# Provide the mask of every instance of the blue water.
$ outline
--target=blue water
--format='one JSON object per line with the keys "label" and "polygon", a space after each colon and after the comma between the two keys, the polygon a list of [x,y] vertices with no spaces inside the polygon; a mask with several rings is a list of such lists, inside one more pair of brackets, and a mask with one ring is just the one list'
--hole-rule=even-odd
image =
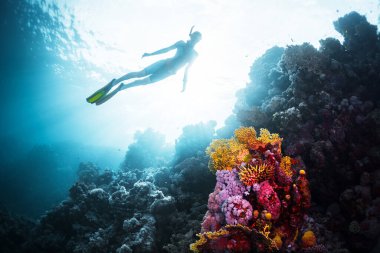
{"label": "blue water", "polygon": [[[71,45],[61,42],[68,38],[63,24],[58,21],[59,13],[55,5],[48,5],[43,1],[39,4],[32,4],[25,1],[1,1],[0,6],[1,13],[0,18],[0,54],[1,120],[0,143],[1,147],[0,156],[0,204],[15,212],[32,216],[37,216],[66,197],[68,188],[74,181],[76,177],[76,168],[81,161],[91,161],[104,168],[117,169],[124,155],[125,149],[106,146],[98,141],[98,145],[92,140],[90,144],[86,140],[91,134],[91,122],[77,120],[84,114],[78,114],[79,105],[84,100],[82,91],[76,91],[75,83],[86,83],[86,78],[82,75],[77,63],[65,61],[59,56],[58,52],[66,49]],[[78,36],[74,36],[79,45],[81,41]],[[49,12],[43,11],[47,8]]]}

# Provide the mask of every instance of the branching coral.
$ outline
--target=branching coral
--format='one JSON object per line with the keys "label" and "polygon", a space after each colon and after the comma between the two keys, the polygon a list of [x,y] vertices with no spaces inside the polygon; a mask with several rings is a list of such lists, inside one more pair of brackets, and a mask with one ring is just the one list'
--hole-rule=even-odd
{"label": "branching coral", "polygon": [[[254,250],[261,252],[267,252],[275,250],[285,250],[290,244],[292,248],[301,248],[296,243],[301,241],[298,234],[303,224],[303,218],[310,205],[310,193],[306,173],[300,163],[295,163],[293,159],[287,156],[282,157],[281,148],[282,140],[278,134],[272,134],[266,129],[261,129],[257,138],[255,128],[240,128],[235,131],[235,137],[227,140],[217,140],[212,143],[207,151],[211,158],[211,170],[216,171],[217,181],[214,192],[209,195],[208,210],[203,220],[201,233],[197,242],[191,245],[191,249],[195,252],[250,252]],[[295,171],[299,171],[299,176],[295,177]],[[239,155],[246,159],[239,158]]]}
{"label": "branching coral", "polygon": [[245,185],[249,186],[253,186],[253,185],[269,179],[273,178],[274,169],[273,166],[263,163],[263,164],[254,165],[254,166],[250,165],[249,163],[247,167],[242,166],[240,169],[239,174],[240,181],[242,181]]}

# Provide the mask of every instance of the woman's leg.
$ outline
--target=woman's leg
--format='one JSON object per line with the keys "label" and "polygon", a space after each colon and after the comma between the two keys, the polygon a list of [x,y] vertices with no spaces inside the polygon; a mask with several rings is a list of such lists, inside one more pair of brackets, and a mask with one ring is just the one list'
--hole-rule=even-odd
{"label": "woman's leg", "polygon": [[149,84],[153,82],[150,77],[147,77],[143,79],[136,80],[128,84],[126,84],[122,83],[121,86],[122,86],[121,89],[122,90],[138,86],[145,85]]}
{"label": "woman's leg", "polygon": [[166,64],[166,60],[162,60],[151,65],[141,71],[137,72],[133,72],[129,73],[113,82],[113,86],[120,82],[119,80],[126,80],[131,78],[142,77],[149,75],[148,77],[141,79],[136,80],[128,84],[121,83],[116,89],[111,92],[107,94],[96,102],[96,105],[99,105],[107,101],[112,97],[122,90],[138,86],[145,85],[159,81],[169,76],[175,74],[162,67]]}
{"label": "woman's leg", "polygon": [[108,100],[111,97],[117,93],[112,93],[113,95],[109,97],[107,93],[116,85],[122,81],[127,80],[131,78],[136,78],[146,76],[146,72],[145,69],[137,72],[131,72],[123,76],[118,79],[114,79],[112,80],[106,85],[95,92],[90,96],[86,98],[87,102],[92,103],[97,103],[103,100],[104,98],[104,102]]}
{"label": "woman's leg", "polygon": [[102,104],[107,101],[115,95],[120,91],[125,89],[147,84],[152,83],[150,77],[145,77],[147,78],[137,80],[132,82],[133,83],[125,84],[121,83],[118,87],[111,92],[107,94],[96,102],[96,105],[98,105]]}
{"label": "woman's leg", "polygon": [[128,73],[125,75],[115,80],[114,85],[115,85],[123,81],[133,78],[138,78],[146,76],[147,74],[144,68],[143,70],[136,72],[132,72]]}

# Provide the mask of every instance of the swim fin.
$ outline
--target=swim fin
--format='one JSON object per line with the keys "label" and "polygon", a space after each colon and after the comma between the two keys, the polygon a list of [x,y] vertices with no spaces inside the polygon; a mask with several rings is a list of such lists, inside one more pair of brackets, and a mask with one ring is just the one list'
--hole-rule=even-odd
{"label": "swim fin", "polygon": [[113,79],[106,85],[97,91],[95,92],[90,96],[86,98],[87,102],[90,103],[95,103],[106,95],[113,86],[115,79]]}
{"label": "swim fin", "polygon": [[100,105],[107,101],[117,93],[122,90],[122,88],[124,85],[122,82],[118,87],[111,92],[102,97],[96,101],[96,105]]}

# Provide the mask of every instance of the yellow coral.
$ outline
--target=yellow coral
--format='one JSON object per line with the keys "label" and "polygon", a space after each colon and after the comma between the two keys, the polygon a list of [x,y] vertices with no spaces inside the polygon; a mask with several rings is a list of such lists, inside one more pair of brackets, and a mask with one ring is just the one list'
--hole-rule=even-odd
{"label": "yellow coral", "polygon": [[275,133],[271,134],[268,129],[262,128],[260,130],[260,137],[256,139],[264,144],[271,144],[273,145],[278,144],[280,149],[281,149],[281,147],[282,137],[281,139],[277,133]]}
{"label": "yellow coral", "polygon": [[[270,234],[271,226],[267,224],[266,223],[262,229],[263,230],[258,230],[258,234],[259,233],[264,236],[267,240],[268,251],[272,252],[274,250],[279,250],[280,247],[278,247],[278,242],[275,241],[276,237],[272,239],[270,236]],[[281,238],[280,239],[281,241]]]}
{"label": "yellow coral", "polygon": [[291,158],[289,156],[285,156],[281,158],[281,160],[280,167],[283,172],[288,176],[291,177],[293,176],[293,172],[291,168],[292,162],[291,163]]}
{"label": "yellow coral", "polygon": [[248,186],[252,186],[253,184],[262,182],[273,177],[274,170],[273,167],[265,163],[260,164],[255,166],[251,166],[249,163],[247,167],[242,167],[239,172],[239,177],[241,182]]}
{"label": "yellow coral", "polygon": [[221,229],[215,232],[208,232],[197,234],[197,235],[199,238],[196,242],[191,244],[190,246],[190,250],[197,253],[201,251],[198,250],[198,248],[206,243],[207,243],[208,240],[213,240],[218,238],[219,237],[229,234],[229,233],[227,230]]}
{"label": "yellow coral", "polygon": [[220,140],[214,140],[207,149],[206,152],[211,158],[210,163],[210,170],[214,171],[219,170],[231,170],[239,162],[243,162],[238,159],[245,159],[245,157],[242,157],[242,154],[249,155],[249,151],[245,147],[245,145],[239,143],[233,139],[226,140],[228,139],[222,139]]}
{"label": "yellow coral", "polygon": [[302,246],[306,248],[308,247],[312,247],[312,246],[316,245],[316,238],[313,232],[314,231],[309,230],[307,231],[303,234],[303,235],[301,239],[302,241]]}
{"label": "yellow coral", "polygon": [[250,145],[248,144],[253,143],[254,140],[256,140],[256,132],[254,128],[252,127],[243,127],[236,130],[235,131],[235,137],[239,143]]}
{"label": "yellow coral", "polygon": [[207,149],[206,152],[210,157],[211,158],[210,162],[211,162],[210,170],[216,171],[217,170],[226,169],[231,170],[234,165],[234,158],[229,145],[229,140],[223,139],[219,140],[214,140]]}
{"label": "yellow coral", "polygon": [[229,170],[243,162],[247,162],[251,157],[250,150],[254,150],[260,147],[265,147],[267,144],[276,145],[278,146],[278,151],[281,152],[281,144],[282,138],[280,138],[278,134],[272,134],[266,129],[260,129],[260,135],[257,139],[255,129],[252,127],[243,127],[235,130],[235,138],[229,139],[214,140],[207,149],[206,153],[211,157],[209,167],[211,171],[222,170]]}
{"label": "yellow coral", "polygon": [[270,226],[267,224],[266,223],[262,231],[259,232],[266,237],[267,239],[271,239],[269,238],[270,230]]}

